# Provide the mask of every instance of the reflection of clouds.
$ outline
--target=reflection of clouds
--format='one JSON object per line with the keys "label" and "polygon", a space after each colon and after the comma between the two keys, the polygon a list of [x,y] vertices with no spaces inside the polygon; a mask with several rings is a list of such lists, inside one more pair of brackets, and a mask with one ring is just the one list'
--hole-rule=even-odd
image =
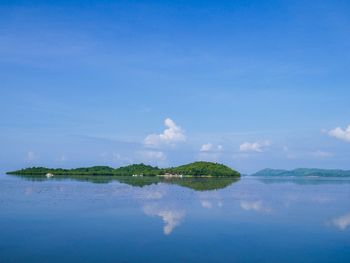
{"label": "reflection of clouds", "polygon": [[163,230],[165,235],[170,235],[173,230],[176,226],[180,225],[181,221],[185,215],[185,211],[184,210],[164,209],[153,206],[145,206],[144,209],[145,214],[152,216],[157,216],[161,217],[165,225],[164,226]]}
{"label": "reflection of clouds", "polygon": [[264,205],[262,201],[260,200],[256,201],[241,201],[240,204],[241,208],[248,211],[253,210],[253,211],[262,212],[271,212],[271,208]]}
{"label": "reflection of clouds", "polygon": [[153,192],[150,192],[146,193],[144,197],[147,199],[159,199],[163,198],[164,194],[164,193],[157,191]]}
{"label": "reflection of clouds", "polygon": [[315,196],[311,197],[311,201],[319,204],[325,204],[329,203],[333,201],[333,198],[332,198],[328,196],[324,196],[318,195],[320,196]]}
{"label": "reflection of clouds", "polygon": [[130,188],[132,189],[134,193],[133,195],[135,199],[142,200],[146,200],[144,201],[151,200],[160,200],[164,198],[167,194],[168,193],[167,188],[165,188],[159,185],[155,186],[153,185],[149,185],[151,186],[146,186],[142,188]]}
{"label": "reflection of clouds", "polygon": [[138,198],[148,200],[158,200],[163,198],[165,194],[165,192],[161,191],[147,191],[140,193],[138,196]]}
{"label": "reflection of clouds", "polygon": [[347,227],[350,226],[350,213],[347,214],[342,216],[341,216],[332,220],[332,223],[341,230],[346,230]]}
{"label": "reflection of clouds", "polygon": [[222,201],[218,201],[217,203],[211,201],[205,200],[200,200],[200,203],[203,208],[210,209],[214,207],[215,207],[216,204],[219,208],[223,207],[223,203]]}
{"label": "reflection of clouds", "polygon": [[211,202],[206,200],[202,200],[201,202],[201,206],[204,208],[210,209],[211,207],[212,209],[212,203]]}
{"label": "reflection of clouds", "polygon": [[326,205],[335,201],[336,201],[336,198],[327,194],[316,194],[312,192],[307,192],[309,193],[288,193],[286,196],[284,204],[286,207],[290,207],[292,205],[300,203],[307,203],[305,202],[312,203],[318,205]]}
{"label": "reflection of clouds", "polygon": [[27,195],[29,196],[32,195],[34,191],[33,187],[26,187],[24,192],[26,196]]}
{"label": "reflection of clouds", "polygon": [[197,194],[201,207],[206,208],[204,209],[209,209],[217,207],[219,208],[223,207],[223,201],[221,196],[220,191],[213,191],[211,192],[198,192]]}

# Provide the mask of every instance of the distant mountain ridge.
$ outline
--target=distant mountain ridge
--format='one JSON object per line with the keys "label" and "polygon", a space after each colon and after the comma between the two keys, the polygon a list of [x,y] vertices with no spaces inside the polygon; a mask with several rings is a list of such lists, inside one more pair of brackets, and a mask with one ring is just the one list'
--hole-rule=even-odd
{"label": "distant mountain ridge", "polygon": [[350,177],[350,170],[330,169],[307,168],[300,168],[292,170],[272,169],[266,168],[251,175],[254,176],[305,176],[336,177]]}

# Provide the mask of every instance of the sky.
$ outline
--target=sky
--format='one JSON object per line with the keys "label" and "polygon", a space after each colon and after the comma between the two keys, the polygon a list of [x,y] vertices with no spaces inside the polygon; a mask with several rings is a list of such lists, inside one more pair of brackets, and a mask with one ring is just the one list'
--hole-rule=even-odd
{"label": "sky", "polygon": [[221,162],[243,173],[252,173],[267,167],[288,169],[307,167],[350,169],[350,73],[350,1],[190,1],[13,1],[0,1],[0,172],[31,166],[62,167],[66,168],[97,165],[118,166],[141,162],[162,167],[179,165],[198,160]]}

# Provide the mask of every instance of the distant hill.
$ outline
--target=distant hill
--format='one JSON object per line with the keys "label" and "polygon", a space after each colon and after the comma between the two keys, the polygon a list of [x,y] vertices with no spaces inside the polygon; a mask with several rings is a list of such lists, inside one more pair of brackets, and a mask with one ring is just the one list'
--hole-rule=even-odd
{"label": "distant hill", "polygon": [[298,168],[300,169],[288,170],[268,169],[264,169],[254,174],[251,175],[254,176],[293,176],[297,177],[306,176],[310,176],[331,177],[350,177],[350,171],[334,169],[327,169],[305,168]]}
{"label": "distant hill", "polygon": [[215,163],[209,162],[195,162],[189,164],[171,168],[166,169],[162,169],[167,173],[176,174],[190,175],[197,176],[235,176],[239,177],[240,173],[222,164]]}
{"label": "distant hill", "polygon": [[63,175],[80,176],[84,175],[99,176],[130,176],[134,175],[151,176],[163,175],[167,174],[174,175],[180,175],[198,177],[202,176],[225,177],[240,177],[240,173],[222,164],[207,162],[195,162],[186,165],[168,168],[160,168],[144,164],[134,164],[122,167],[116,168],[105,166],[97,166],[82,168],[69,169],[37,167],[32,167],[10,172],[7,174],[24,175],[40,175],[53,174],[54,176]]}

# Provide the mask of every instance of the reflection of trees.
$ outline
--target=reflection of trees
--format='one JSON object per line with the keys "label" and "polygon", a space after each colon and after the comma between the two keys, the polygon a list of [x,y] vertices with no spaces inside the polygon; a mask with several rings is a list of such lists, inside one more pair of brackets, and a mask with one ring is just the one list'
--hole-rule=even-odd
{"label": "reflection of trees", "polygon": [[350,184],[350,177],[348,178],[342,178],[322,177],[324,178],[318,177],[281,177],[275,178],[271,176],[272,177],[265,177],[261,178],[255,177],[256,178],[261,182],[265,184],[274,184],[287,183],[291,183],[299,185],[313,185],[332,184],[338,184],[336,185],[343,184]]}
{"label": "reflection of trees", "polygon": [[197,191],[202,191],[215,190],[222,189],[240,180],[239,178],[226,177],[214,178],[206,177],[208,178],[202,177],[204,178],[176,178],[168,180],[167,179],[167,183],[176,184],[185,187],[190,188]]}
{"label": "reflection of trees", "polygon": [[192,177],[184,178],[175,178],[167,179],[163,177],[151,176],[136,177],[126,176],[84,176],[78,175],[76,176],[72,175],[68,176],[62,175],[57,175],[52,178],[46,178],[46,176],[40,175],[14,175],[24,179],[32,181],[60,180],[73,180],[85,182],[98,183],[108,183],[114,181],[116,181],[136,187],[141,187],[154,184],[162,183],[171,184],[175,184],[184,187],[192,189],[198,191],[204,191],[222,189],[240,180],[239,178],[227,177],[206,177],[196,178]]}

